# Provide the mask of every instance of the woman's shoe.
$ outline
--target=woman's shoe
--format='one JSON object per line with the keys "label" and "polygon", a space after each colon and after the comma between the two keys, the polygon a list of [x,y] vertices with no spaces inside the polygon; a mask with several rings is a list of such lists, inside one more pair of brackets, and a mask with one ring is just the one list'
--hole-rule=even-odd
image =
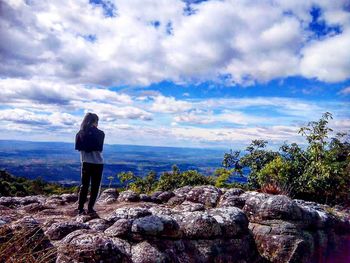
{"label": "woman's shoe", "polygon": [[97,212],[93,209],[88,209],[88,210],[87,214],[90,215],[97,215]]}

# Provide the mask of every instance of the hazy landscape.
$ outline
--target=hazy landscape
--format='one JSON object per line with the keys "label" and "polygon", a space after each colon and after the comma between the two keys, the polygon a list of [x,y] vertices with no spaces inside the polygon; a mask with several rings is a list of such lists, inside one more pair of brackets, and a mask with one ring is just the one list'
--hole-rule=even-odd
{"label": "hazy landscape", "polygon": [[[123,171],[131,171],[138,175],[143,175],[152,170],[158,173],[171,170],[172,165],[176,164],[181,170],[189,170],[193,169],[207,175],[211,174],[216,168],[221,167],[221,164],[225,150],[215,149],[182,148],[170,147],[141,146],[125,145],[105,145],[104,150],[105,166],[103,180],[104,185],[109,183],[108,177]],[[0,140],[0,169],[4,169],[14,175],[34,179],[40,176],[47,181],[65,184],[79,184],[80,180],[80,156],[78,151],[75,151],[73,143],[49,142],[39,142]],[[117,184],[116,180],[112,183]]]}

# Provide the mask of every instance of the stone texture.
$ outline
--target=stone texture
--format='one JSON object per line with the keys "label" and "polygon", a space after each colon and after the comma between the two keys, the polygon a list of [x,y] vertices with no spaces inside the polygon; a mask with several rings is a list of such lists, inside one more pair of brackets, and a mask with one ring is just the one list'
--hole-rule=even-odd
{"label": "stone texture", "polygon": [[151,214],[150,210],[148,208],[140,206],[136,206],[134,207],[124,207],[116,209],[114,212],[105,217],[105,219],[109,221],[114,222],[120,219],[133,219],[146,216]]}
{"label": "stone texture", "polygon": [[208,214],[212,216],[219,224],[221,228],[221,231],[225,237],[234,237],[241,234],[247,234],[248,230],[248,223],[249,223],[248,219],[242,210],[238,208],[234,207],[229,207],[225,208],[219,208],[209,209]]}
{"label": "stone texture", "polygon": [[[236,189],[221,189],[211,186],[192,187],[188,186],[169,192],[155,192],[153,196],[145,195],[136,202],[131,191],[126,191],[122,197],[111,197],[115,190],[105,191],[105,196],[96,204],[97,216],[76,216],[76,195],[58,195],[47,197],[41,196],[0,198],[0,245],[11,240],[20,233],[29,240],[45,240],[36,249],[57,249],[57,254],[51,254],[56,262],[176,262],[180,263],[197,262],[326,262],[340,259],[341,254],[347,253],[350,242],[350,213],[340,207],[331,207],[301,200],[294,200],[282,195],[273,195]],[[330,252],[333,258],[326,258]],[[146,196],[150,200],[145,202]],[[44,209],[50,207],[54,209]]]}
{"label": "stone texture", "polygon": [[113,240],[107,237],[102,233],[89,230],[78,230],[71,233],[63,239],[60,243],[58,247],[58,252],[57,263],[68,262],[111,262],[127,262],[127,256],[122,253],[122,252],[113,241]]}
{"label": "stone texture", "polygon": [[138,194],[131,190],[127,190],[127,191],[122,192],[119,194],[118,201],[121,202],[135,202],[140,201],[140,197],[139,194]]}
{"label": "stone texture", "polygon": [[69,221],[71,222],[64,222],[54,223],[46,230],[45,234],[52,240],[59,240],[63,238],[70,233],[76,230],[81,229],[87,229],[90,227],[86,224],[73,221]]}
{"label": "stone texture", "polygon": [[211,207],[215,207],[217,204],[219,200],[221,194],[221,190],[220,189],[213,186],[196,186],[191,189],[186,195],[186,200],[197,203],[200,203],[206,206]]}
{"label": "stone texture", "polygon": [[118,199],[119,194],[117,190],[113,188],[109,188],[105,190],[104,190],[99,197],[97,202],[99,203],[106,204],[110,204],[116,202]]}
{"label": "stone texture", "polygon": [[131,228],[133,224],[134,219],[119,219],[111,226],[105,230],[105,234],[108,236],[113,237],[126,237],[130,234]]}
{"label": "stone texture", "polygon": [[173,216],[175,220],[180,227],[180,231],[182,231],[184,237],[191,239],[205,239],[214,238],[222,234],[221,229],[219,223],[215,219],[215,218],[210,215],[206,212],[194,211],[196,212],[185,212],[180,214],[176,214]]}

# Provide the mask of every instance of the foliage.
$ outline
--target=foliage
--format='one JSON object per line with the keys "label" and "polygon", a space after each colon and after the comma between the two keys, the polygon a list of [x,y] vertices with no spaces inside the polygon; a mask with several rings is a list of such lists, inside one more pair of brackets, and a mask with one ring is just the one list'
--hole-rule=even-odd
{"label": "foliage", "polygon": [[[306,140],[307,144],[304,149],[295,143],[290,144],[284,143],[277,152],[266,149],[267,142],[263,140],[253,140],[246,150],[247,154],[239,159],[237,154],[232,151],[224,156],[224,164],[238,163],[244,168],[249,168],[250,172],[248,176],[249,180],[249,186],[254,189],[271,192],[285,192],[296,197],[326,203],[349,203],[350,175],[350,146],[348,134],[337,134],[334,138],[329,138],[332,129],[328,127],[329,121],[333,118],[330,113],[326,111],[318,121],[309,122],[305,127],[301,127],[299,132]],[[224,178],[224,174],[220,180]]]}
{"label": "foliage", "polygon": [[117,175],[120,181],[125,185],[126,189],[129,189],[139,193],[149,193],[157,190],[166,191],[173,190],[180,187],[188,185],[194,186],[197,185],[201,185],[214,184],[213,178],[205,176],[194,170],[190,170],[183,172],[180,171],[178,167],[175,164],[170,172],[165,172],[158,178],[156,173],[152,171],[148,173],[148,175],[143,178],[140,176],[135,175],[131,172],[123,172]]}
{"label": "foliage", "polygon": [[246,149],[247,154],[242,157],[240,162],[243,167],[249,167],[250,173],[248,178],[248,182],[250,187],[255,188],[259,187],[259,183],[257,181],[258,172],[268,163],[274,159],[279,153],[266,149],[267,141],[263,140],[253,140],[249,146]]}
{"label": "foliage", "polygon": [[0,174],[0,196],[17,196],[38,195],[42,194],[45,195],[58,194],[69,193],[77,191],[77,187],[73,186],[74,187],[65,187],[58,184],[45,182],[42,178],[38,177],[38,178],[34,180],[30,180],[25,178],[13,176],[7,172],[1,169]]}

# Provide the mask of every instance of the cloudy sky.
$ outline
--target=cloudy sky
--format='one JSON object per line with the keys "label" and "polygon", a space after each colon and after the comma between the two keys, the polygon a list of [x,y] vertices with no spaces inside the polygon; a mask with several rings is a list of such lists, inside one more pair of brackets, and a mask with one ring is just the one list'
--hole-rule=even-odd
{"label": "cloudy sky", "polygon": [[100,117],[100,128],[106,132],[106,143],[200,147],[242,147],[253,139],[264,138],[278,145],[284,141],[302,141],[297,134],[298,127],[312,120],[317,120],[323,112],[330,111],[335,116],[331,124],[335,131],[348,131],[350,127],[350,2],[346,0],[268,0],[264,1],[248,0],[199,1],[163,0],[0,0],[0,139],[14,139],[44,141],[63,141],[72,142],[85,112],[96,112]]}

